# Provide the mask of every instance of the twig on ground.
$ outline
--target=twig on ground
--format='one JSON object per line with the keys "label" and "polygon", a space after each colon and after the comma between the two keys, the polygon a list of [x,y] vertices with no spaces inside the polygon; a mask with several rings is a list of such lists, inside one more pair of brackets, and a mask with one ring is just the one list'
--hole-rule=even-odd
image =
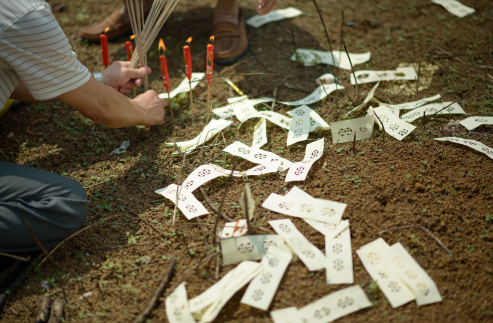
{"label": "twig on ground", "polygon": [[47,322],[50,316],[50,313],[53,301],[51,297],[52,296],[44,296],[41,302],[40,308],[37,316],[35,320],[35,323],[43,323]]}
{"label": "twig on ground", "polygon": [[422,61],[420,60],[418,68],[418,71],[416,85],[416,99],[420,98],[419,97],[419,81],[421,69],[421,63]]}
{"label": "twig on ground", "polygon": [[26,257],[24,257],[16,255],[0,252],[0,256],[12,258],[17,260],[25,262],[29,262],[30,260],[30,256]]}
{"label": "twig on ground", "polygon": [[355,74],[354,66],[353,65],[346,46],[345,42],[343,42],[343,44],[346,54],[348,57],[353,75],[355,81],[355,85],[357,93],[357,98],[359,101],[359,89],[356,75]]}
{"label": "twig on ground", "polygon": [[431,115],[435,115],[447,108],[454,104],[458,102],[469,98],[473,96],[475,94],[472,94],[468,95],[451,103],[443,108],[437,111],[433,114]]}
{"label": "twig on ground", "polygon": [[373,111],[374,114],[380,122],[381,127],[382,126],[383,131],[382,138],[383,136],[383,141],[385,144],[385,129],[383,123],[375,112]]}
{"label": "twig on ground", "polygon": [[[51,250],[49,254],[39,263],[38,267],[41,267],[47,259],[51,259],[51,255],[62,245],[67,241],[72,238],[76,236],[94,226],[100,223],[98,222],[96,223],[94,223],[78,231],[66,238]],[[106,221],[110,220],[117,217],[122,216],[119,214],[103,219]]]}
{"label": "twig on ground", "polygon": [[145,321],[152,311],[156,304],[160,296],[164,291],[170,280],[172,276],[174,268],[177,258],[173,257],[170,264],[167,269],[159,285],[152,296],[147,306],[144,310],[134,321],[134,323],[140,323]]}
{"label": "twig on ground", "polygon": [[[332,61],[335,67],[336,62],[335,61],[331,44],[330,36],[329,35],[325,24],[323,19],[322,14],[316,2],[316,0],[312,0],[319,15],[319,17],[322,23],[325,33],[328,43],[330,52],[331,52]],[[338,76],[336,74],[333,68],[333,72],[334,76]]]}
{"label": "twig on ground", "polygon": [[40,241],[34,232],[29,224],[24,217],[24,216],[21,215],[21,218],[23,223],[26,227],[30,233],[34,240],[37,245],[38,245],[44,255],[49,258],[50,256],[49,254]]}
{"label": "twig on ground", "polygon": [[53,303],[51,307],[51,312],[50,317],[48,323],[59,323],[61,320],[63,313],[64,303],[60,299],[56,299]]}
{"label": "twig on ground", "polygon": [[118,203],[121,207],[125,208],[131,213],[135,216],[136,216],[141,220],[148,225],[153,229],[160,235],[164,238],[167,238],[167,236],[160,230],[156,228],[153,224],[143,217],[132,210],[128,207],[119,203]]}
{"label": "twig on ground", "polygon": [[401,229],[414,228],[420,229],[427,233],[429,235],[445,250],[450,254],[452,254],[452,252],[429,230],[422,226],[414,225],[405,225],[407,226],[402,226],[391,228],[377,232],[380,234],[395,230]]}
{"label": "twig on ground", "polygon": [[178,204],[179,200],[179,197],[181,193],[182,185],[181,179],[182,169],[186,165],[186,161],[185,154],[183,153],[175,142],[174,145],[175,149],[179,152],[183,160],[183,165],[180,169],[180,173],[178,179],[179,186],[177,188],[175,203],[175,207],[174,208],[172,225],[174,226],[176,217]]}

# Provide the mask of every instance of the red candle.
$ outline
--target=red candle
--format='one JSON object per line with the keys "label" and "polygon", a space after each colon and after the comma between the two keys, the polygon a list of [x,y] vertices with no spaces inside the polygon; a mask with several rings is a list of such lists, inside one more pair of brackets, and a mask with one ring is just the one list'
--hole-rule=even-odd
{"label": "red candle", "polygon": [[192,65],[190,48],[188,44],[192,41],[192,37],[189,37],[187,41],[187,45],[184,46],[183,49],[185,64],[185,69],[188,80],[191,81],[192,73]]}
{"label": "red candle", "polygon": [[159,49],[160,53],[162,50],[162,54],[159,56],[161,69],[162,77],[164,85],[167,89],[169,92],[169,78],[166,55],[164,55],[165,49],[164,43],[162,39],[160,39],[159,42]]}
{"label": "red candle", "polygon": [[131,41],[126,41],[125,44],[126,45],[127,57],[128,61],[130,61],[133,54],[133,45]]}
{"label": "red candle", "polygon": [[210,84],[212,76],[213,76],[213,59],[214,47],[212,43],[214,40],[214,36],[211,36],[210,40],[211,44],[210,42],[207,46],[207,58],[206,75],[208,80],[208,84]]}
{"label": "red candle", "polygon": [[109,65],[109,60],[108,43],[108,39],[106,35],[104,33],[105,33],[109,30],[109,26],[108,28],[106,28],[103,34],[100,35],[100,40],[102,56],[103,63],[105,67],[108,67]]}

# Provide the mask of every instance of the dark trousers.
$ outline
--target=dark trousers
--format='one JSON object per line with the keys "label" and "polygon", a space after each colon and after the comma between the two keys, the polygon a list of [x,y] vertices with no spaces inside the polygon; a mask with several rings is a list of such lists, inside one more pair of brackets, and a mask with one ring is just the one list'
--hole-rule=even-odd
{"label": "dark trousers", "polygon": [[86,218],[88,211],[87,197],[84,189],[77,181],[63,176],[46,171],[0,161],[0,252],[12,253],[39,250],[38,246],[35,242],[33,237],[22,221],[22,217],[26,220],[36,236],[46,248],[54,247],[65,238],[77,231],[82,225]]}

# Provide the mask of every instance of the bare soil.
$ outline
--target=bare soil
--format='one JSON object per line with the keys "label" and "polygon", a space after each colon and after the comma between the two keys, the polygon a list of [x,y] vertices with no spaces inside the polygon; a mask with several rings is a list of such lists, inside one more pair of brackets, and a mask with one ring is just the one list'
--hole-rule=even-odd
{"label": "bare soil", "polygon": [[[484,322],[493,320],[493,258],[491,253],[493,229],[493,161],[484,155],[460,145],[432,141],[436,137],[453,136],[477,140],[493,148],[492,126],[483,126],[471,132],[450,123],[466,116],[442,115],[414,121],[418,128],[401,142],[375,129],[373,139],[356,143],[356,151],[352,151],[352,143],[333,145],[330,132],[325,132],[326,151],[304,182],[285,183],[282,173],[234,180],[226,197],[223,211],[230,217],[240,219],[239,199],[244,183],[249,183],[257,203],[256,226],[272,233],[267,221],[285,217],[259,207],[271,192],[283,194],[296,185],[315,197],[348,203],[343,219],[350,219],[355,276],[355,283],[361,285],[374,306],[344,318],[339,322]],[[178,257],[175,275],[150,318],[150,322],[167,322],[164,299],[181,281],[186,281],[189,298],[195,297],[215,282],[216,259],[213,234],[214,213],[189,222],[180,214],[172,227],[173,205],[153,191],[183,180],[190,171],[163,143],[191,139],[204,127],[206,88],[202,83],[195,92],[195,104],[201,111],[193,125],[189,117],[187,94],[173,101],[175,120],[167,117],[165,125],[148,129],[133,127],[111,130],[92,123],[71,108],[61,103],[24,104],[0,119],[1,159],[59,173],[80,181],[87,190],[91,208],[85,226],[90,228],[71,239],[40,268],[41,256],[20,287],[10,297],[4,312],[0,317],[0,322],[26,322],[34,320],[44,293],[65,301],[64,322],[131,322],[145,307],[166,269],[171,257]],[[351,53],[372,52],[371,61],[355,69],[393,70],[400,64],[422,66],[421,82],[383,82],[374,95],[382,101],[398,104],[441,93],[443,101],[458,101],[469,115],[493,116],[493,3],[488,0],[461,0],[464,4],[476,8],[475,13],[460,20],[429,0],[391,1],[348,0],[343,1],[318,1],[331,38],[333,49],[340,49],[342,25],[344,42]],[[238,64],[227,67],[216,66],[216,75],[228,76],[249,97],[274,96],[281,101],[303,98],[316,87],[315,77],[333,71],[346,88],[311,106],[328,122],[343,120],[343,114],[361,102],[373,85],[350,86],[350,72],[325,66],[305,67],[289,59],[296,47],[328,50],[328,43],[317,13],[311,1],[285,0],[278,7],[294,6],[305,13],[300,17],[270,24],[257,29],[249,27],[249,52]],[[401,242],[436,283],[443,298],[441,303],[419,307],[413,302],[393,310],[357,258],[355,250],[379,237],[390,243]],[[192,35],[193,66],[196,71],[205,71],[205,47],[210,36],[214,3],[209,0],[197,2],[182,1],[160,33],[167,47],[172,88],[184,78],[181,48],[185,39]],[[93,71],[101,69],[99,45],[80,41],[77,28],[100,20],[115,9],[116,0],[65,1],[63,10],[55,13],[81,61]],[[310,273],[300,261],[290,265],[269,310],[293,306],[301,307],[347,286],[326,285],[324,272]],[[240,171],[252,167],[250,163],[222,153],[222,149],[236,140],[251,144],[253,121],[239,128],[236,122],[199,154],[187,156],[193,168],[208,162],[230,169],[235,161]],[[216,322],[271,322],[269,313],[240,304],[240,291],[221,312]],[[286,131],[268,124],[269,143],[263,148],[295,162],[303,158],[306,141],[286,148]],[[220,76],[213,80],[212,96],[215,107],[225,105],[227,98],[236,95]],[[151,87],[159,92],[165,91],[159,76],[157,43],[147,57],[152,70]],[[224,194],[227,179],[218,179],[203,187],[217,208]],[[320,249],[324,249],[324,238],[301,220],[292,219],[301,232]],[[113,60],[126,58],[124,43],[126,36],[110,43],[110,54]],[[124,140],[130,140],[130,148],[121,155],[109,155]],[[242,2],[246,18],[254,14],[255,0]],[[451,255],[418,226],[427,229],[451,251]],[[285,114],[290,108],[276,103],[275,111]],[[220,266],[220,278],[235,266]],[[47,279],[51,286],[44,290],[39,283]],[[410,225],[414,227],[380,231]],[[320,137],[311,133],[309,141]],[[93,295],[80,299],[88,291]],[[61,1],[47,1],[54,6]]]}

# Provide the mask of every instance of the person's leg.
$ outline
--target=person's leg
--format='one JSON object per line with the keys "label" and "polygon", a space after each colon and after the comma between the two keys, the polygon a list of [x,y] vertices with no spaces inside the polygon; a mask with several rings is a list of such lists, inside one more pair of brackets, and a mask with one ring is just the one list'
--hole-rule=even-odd
{"label": "person's leg", "polygon": [[56,174],[41,170],[0,161],[0,252],[12,253],[40,250],[22,220],[24,218],[44,247],[48,248],[53,247],[64,239],[78,230],[84,222],[88,212],[87,196],[82,186],[75,180]]}
{"label": "person's leg", "polygon": [[[124,6],[114,11],[111,15],[102,21],[82,28],[79,31],[79,36],[84,39],[95,42],[100,42],[100,36],[106,28],[110,28],[107,32],[108,39],[113,39],[131,31],[131,27],[130,22],[128,11],[125,5],[126,1],[122,0]],[[147,15],[152,5],[153,0],[142,0],[145,14]]]}
{"label": "person's leg", "polygon": [[214,62],[221,64],[227,64],[235,61],[243,56],[247,50],[248,44],[244,19],[237,0],[218,0],[218,2],[214,13],[213,30],[213,34],[215,38],[214,45]]}

